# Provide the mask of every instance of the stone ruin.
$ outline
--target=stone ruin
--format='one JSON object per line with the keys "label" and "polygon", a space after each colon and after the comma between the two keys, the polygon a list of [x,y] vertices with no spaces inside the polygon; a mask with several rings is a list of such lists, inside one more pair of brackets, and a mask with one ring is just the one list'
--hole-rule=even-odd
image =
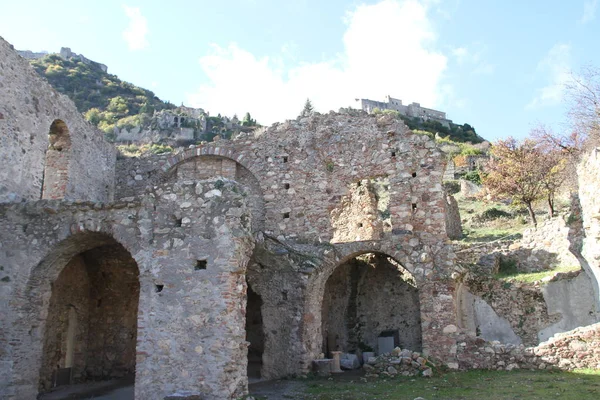
{"label": "stone ruin", "polygon": [[[270,379],[304,374],[311,370],[313,361],[333,352],[381,352],[383,345],[409,349],[426,359],[458,369],[487,364],[479,356],[465,357],[465,348],[482,355],[487,342],[471,332],[472,314],[458,312],[464,281],[457,278],[454,250],[446,231],[446,199],[441,186],[445,157],[430,137],[413,133],[401,122],[385,115],[373,116],[358,110],[310,116],[182,151],[176,154],[117,160],[115,149],[76,111],[74,104],[51,88],[6,42],[0,39],[0,160],[0,319],[0,391],[5,399],[32,399],[58,385],[135,376],[135,399],[164,399],[180,392],[209,399],[232,399],[248,394],[248,378]],[[587,249],[589,269],[598,268],[597,250]],[[597,201],[589,195],[581,203]]]}

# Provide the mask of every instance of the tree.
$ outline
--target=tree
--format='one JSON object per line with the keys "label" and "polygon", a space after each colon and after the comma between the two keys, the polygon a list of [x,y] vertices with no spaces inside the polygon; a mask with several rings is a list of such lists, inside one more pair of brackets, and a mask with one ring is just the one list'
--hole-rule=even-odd
{"label": "tree", "polygon": [[115,97],[111,98],[107,107],[107,111],[115,113],[119,117],[127,115],[129,111],[127,101],[124,97],[120,96]]}
{"label": "tree", "polygon": [[548,170],[547,176],[544,178],[548,197],[549,212],[553,215],[554,211],[554,194],[561,188],[573,191],[577,191],[577,180],[567,179],[576,175],[577,165],[579,161],[579,156],[583,148],[584,137],[574,130],[569,135],[558,134],[546,127],[541,125],[531,130],[531,136],[537,143],[541,153],[540,162],[544,164]]}
{"label": "tree", "polygon": [[302,111],[300,115],[302,117],[307,117],[311,115],[314,111],[314,109],[312,103],[309,98],[307,98]]}
{"label": "tree", "polygon": [[544,173],[539,162],[540,153],[534,141],[529,139],[520,142],[510,137],[505,140],[500,140],[491,147],[491,158],[488,164],[482,181],[489,194],[496,198],[503,197],[510,197],[514,205],[526,205],[534,226],[538,226],[533,207],[533,203],[545,195],[545,186],[543,181]]}
{"label": "tree", "polygon": [[256,120],[252,119],[252,118],[249,112],[247,112],[244,117],[242,121],[242,126],[256,126]]}
{"label": "tree", "polygon": [[554,216],[555,213],[554,202],[555,195],[562,186],[569,175],[566,171],[568,160],[564,153],[555,149],[550,151],[539,151],[538,165],[541,171],[541,180],[544,190],[548,207],[549,216]]}
{"label": "tree", "polygon": [[594,67],[588,66],[578,75],[573,75],[571,80],[566,86],[566,96],[570,103],[570,107],[569,116],[571,120],[573,128],[579,135],[584,136],[591,145],[596,145],[600,144],[600,69]]}
{"label": "tree", "polygon": [[98,125],[102,119],[100,111],[98,108],[90,108],[84,115],[85,119],[91,123],[95,126],[99,126]]}

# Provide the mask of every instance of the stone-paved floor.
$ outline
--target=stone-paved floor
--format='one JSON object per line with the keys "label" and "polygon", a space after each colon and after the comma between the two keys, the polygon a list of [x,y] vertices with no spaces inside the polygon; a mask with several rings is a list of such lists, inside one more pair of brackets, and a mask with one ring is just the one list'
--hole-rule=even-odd
{"label": "stone-paved floor", "polygon": [[[39,397],[39,400],[134,400],[134,387],[132,379],[124,379],[122,380],[116,380],[81,384],[62,387]],[[259,381],[259,378],[251,378],[249,386],[250,395],[268,400],[279,400],[302,399],[307,397],[302,395],[309,381],[301,380],[283,380]],[[339,380],[355,380],[360,378],[363,374],[362,370],[348,371],[342,374],[333,376],[332,379]]]}
{"label": "stone-paved floor", "polygon": [[39,400],[81,400],[85,399],[102,400],[134,400],[134,391],[133,378],[127,378],[125,379],[97,382],[93,382],[62,387],[56,389],[39,397]]}
{"label": "stone-paved floor", "polygon": [[[299,399],[307,400],[313,398],[313,396],[301,394],[306,390],[308,385],[312,381],[298,379],[300,380],[281,380],[263,381],[249,384],[249,391],[250,395],[261,399],[272,400],[282,400]],[[330,379],[337,381],[357,381],[364,376],[364,370],[360,369],[359,370],[345,371],[341,374],[333,374]]]}

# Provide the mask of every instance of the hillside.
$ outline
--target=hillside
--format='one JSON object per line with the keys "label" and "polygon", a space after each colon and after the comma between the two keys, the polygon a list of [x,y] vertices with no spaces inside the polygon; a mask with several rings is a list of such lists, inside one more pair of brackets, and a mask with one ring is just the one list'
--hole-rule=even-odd
{"label": "hillside", "polygon": [[401,114],[397,111],[393,110],[380,110],[376,108],[373,112],[375,115],[380,113],[392,115],[397,118],[402,120],[411,130],[415,131],[427,132],[431,134],[436,135],[441,138],[444,138],[456,143],[465,143],[469,142],[473,144],[483,143],[486,140],[477,134],[474,127],[466,123],[462,125],[451,123],[449,127],[444,126],[443,124],[435,120],[426,120],[416,117],[409,117]]}
{"label": "hillside", "polygon": [[[43,54],[28,52],[20,52],[27,58],[38,73],[47,79],[55,89],[71,98],[88,120],[104,132],[108,140],[123,142],[159,142],[173,145],[193,143],[198,140],[210,140],[216,135],[228,137],[237,132],[255,127],[257,123],[247,114],[243,121],[239,121],[235,115],[232,119],[220,115],[213,117],[201,110],[175,106],[160,99],[151,91],[121,80],[115,75],[108,73],[105,65],[89,60],[66,49],[61,49],[61,54]],[[459,125],[451,123],[449,128],[434,120],[426,121],[401,115],[395,111],[385,110],[380,112],[397,114],[397,118],[402,119],[410,129],[424,131],[457,142],[480,143],[484,141],[469,124]],[[166,111],[155,115],[155,111]],[[136,129],[143,133],[133,133]]]}
{"label": "hillside", "polygon": [[106,133],[111,134],[115,127],[142,125],[152,115],[155,110],[172,109],[176,107],[172,104],[161,100],[151,91],[121,80],[116,76],[105,72],[100,64],[94,62],[86,63],[74,58],[64,59],[55,53],[40,58],[30,60],[31,64],[40,75],[46,78],[55,89],[71,98],[81,112],[85,114],[87,119]]}

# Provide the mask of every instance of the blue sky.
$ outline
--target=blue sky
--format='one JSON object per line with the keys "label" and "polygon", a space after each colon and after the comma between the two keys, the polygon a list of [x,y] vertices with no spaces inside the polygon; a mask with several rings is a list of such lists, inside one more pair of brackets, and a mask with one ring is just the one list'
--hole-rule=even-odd
{"label": "blue sky", "polygon": [[437,0],[385,0],[381,1],[301,0],[157,1],[26,1],[0,0],[0,35],[19,49],[58,52],[62,45],[91,59],[108,65],[109,71],[123,79],[152,90],[160,97],[173,103],[201,107],[213,114],[242,115],[248,110],[260,123],[266,124],[297,117],[306,98],[310,98],[318,111],[325,112],[345,106],[356,106],[355,97],[382,100],[387,95],[445,111],[457,123],[469,122],[483,136],[491,140],[508,136],[525,137],[533,126],[543,122],[557,130],[566,129],[566,106],[563,100],[563,87],[572,72],[579,72],[584,65],[600,66],[600,0],[529,0],[525,1]]}

